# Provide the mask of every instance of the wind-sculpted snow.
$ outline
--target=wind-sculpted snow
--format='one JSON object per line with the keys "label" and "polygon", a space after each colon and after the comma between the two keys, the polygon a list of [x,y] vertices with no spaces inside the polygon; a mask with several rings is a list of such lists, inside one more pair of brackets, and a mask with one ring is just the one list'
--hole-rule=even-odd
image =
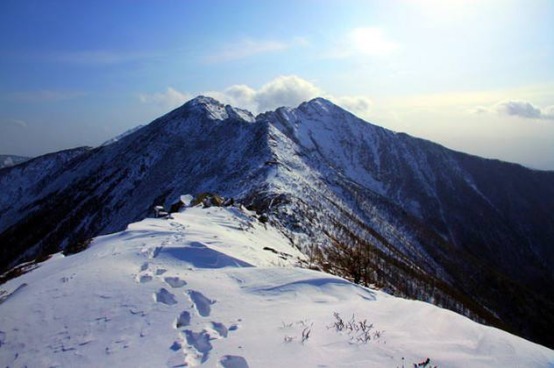
{"label": "wind-sculpted snow", "polygon": [[[173,219],[149,219],[130,225],[125,231],[96,238],[86,251],[67,257],[57,254],[31,271],[0,286],[0,296],[11,295],[0,302],[0,361],[3,366],[16,367],[202,367],[246,368],[251,367],[408,367],[427,360],[436,367],[548,367],[554,364],[554,351],[493,328],[480,325],[452,312],[421,302],[397,298],[324,273],[295,267],[298,261],[305,258],[286,238],[270,225],[260,223],[251,212],[238,208],[203,208],[195,207],[173,215]],[[201,260],[189,262],[160,256],[166,247],[180,247],[184,253],[195,250],[199,244],[253,267],[230,266],[223,268],[212,268]],[[293,257],[284,261],[279,254],[287,251]],[[136,282],[144,275],[150,276],[150,282]],[[151,249],[161,249],[160,255],[153,258]]]}
{"label": "wind-sculpted snow", "polygon": [[187,247],[178,246],[164,247],[157,256],[163,258],[169,257],[175,260],[184,262],[198,268],[212,268],[235,267],[250,267],[251,265],[247,263],[211,249],[204,244],[198,243],[194,243]]}

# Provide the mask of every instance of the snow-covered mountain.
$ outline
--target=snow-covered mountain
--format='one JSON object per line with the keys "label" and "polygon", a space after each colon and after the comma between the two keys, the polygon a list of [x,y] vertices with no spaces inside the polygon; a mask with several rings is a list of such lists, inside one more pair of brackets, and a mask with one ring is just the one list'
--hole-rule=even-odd
{"label": "snow-covered mountain", "polygon": [[14,155],[0,155],[0,169],[7,167],[10,167],[29,160],[31,158],[27,157]]}
{"label": "snow-covered mountain", "polygon": [[325,273],[293,267],[305,258],[278,229],[260,222],[253,213],[239,207],[190,207],[168,219],[148,219],[132,224],[125,231],[95,238],[86,251],[66,257],[58,253],[31,271],[0,286],[0,364],[11,367],[212,367],[235,368],[260,367],[413,367],[415,363],[423,367],[553,367],[554,351],[494,328],[481,325],[454,313],[422,302],[397,298],[382,292],[359,286]]}
{"label": "snow-covered mountain", "polygon": [[145,125],[138,125],[130,129],[115,137],[110,139],[100,145],[103,146],[108,145],[117,142],[126,136],[129,135],[142,128]]}
{"label": "snow-covered mountain", "polygon": [[[554,173],[530,170],[518,165],[483,159],[450,150],[433,143],[383,129],[361,120],[324,99],[314,99],[295,108],[283,108],[254,117],[249,112],[224,105],[210,98],[199,97],[109,145],[74,151],[74,156],[52,164],[53,170],[42,169],[37,179],[24,174],[41,160],[43,166],[55,161],[58,154],[33,160],[0,172],[0,220],[1,268],[6,269],[24,260],[75,246],[94,236],[123,230],[129,224],[152,214],[154,205],[171,205],[184,193],[213,192],[238,199],[262,214],[293,243],[319,262],[322,268],[367,284],[375,284],[395,294],[431,301],[481,321],[501,327],[553,347],[552,332],[554,325],[554,255],[553,251]],[[346,274],[328,254],[321,254],[321,250],[344,245],[362,247],[366,252],[364,272],[354,276]]]}

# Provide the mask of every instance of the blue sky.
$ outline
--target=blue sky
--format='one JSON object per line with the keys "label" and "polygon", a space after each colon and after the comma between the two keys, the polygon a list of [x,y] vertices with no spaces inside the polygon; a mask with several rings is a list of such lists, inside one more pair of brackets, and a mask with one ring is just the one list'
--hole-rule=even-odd
{"label": "blue sky", "polygon": [[0,154],[37,155],[74,146],[98,144],[134,126],[148,122],[198,94],[209,94],[227,103],[259,112],[282,105],[294,105],[316,96],[323,96],[376,124],[435,141],[455,149],[487,157],[497,158],[543,169],[554,170],[554,0],[440,0],[276,1],[145,0],[137,1],[3,0],[0,4]]}

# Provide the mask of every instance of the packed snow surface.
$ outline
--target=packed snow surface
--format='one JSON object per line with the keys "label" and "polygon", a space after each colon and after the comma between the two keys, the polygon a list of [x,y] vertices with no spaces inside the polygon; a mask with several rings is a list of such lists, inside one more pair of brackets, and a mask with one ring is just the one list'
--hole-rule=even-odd
{"label": "packed snow surface", "polygon": [[234,207],[205,209],[194,207],[166,219],[149,219],[130,225],[126,231],[96,238],[86,251],[67,257],[56,255],[36,269],[0,286],[0,365],[11,367],[221,367],[226,368],[267,367],[413,367],[414,363],[430,362],[427,367],[554,367],[554,351],[493,328],[480,325],[454,313],[422,302],[400,299],[320,272],[294,267],[304,256],[291,246],[288,240],[268,224],[262,224],[248,211]]}

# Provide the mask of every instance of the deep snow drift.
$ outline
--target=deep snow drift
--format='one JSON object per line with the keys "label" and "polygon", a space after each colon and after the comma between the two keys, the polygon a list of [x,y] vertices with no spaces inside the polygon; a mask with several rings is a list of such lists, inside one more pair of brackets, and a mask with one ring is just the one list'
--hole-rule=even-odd
{"label": "deep snow drift", "polygon": [[231,368],[262,367],[409,367],[429,359],[429,367],[554,367],[554,351],[499,330],[480,325],[454,313],[422,302],[400,299],[381,292],[357,286],[343,279],[319,272],[294,267],[304,256],[283,236],[269,225],[260,223],[250,212],[234,207],[205,209],[193,207],[168,219],[149,219],[130,225],[126,231],[96,238],[86,251],[67,257],[58,254],[34,270],[0,286],[0,365],[12,367],[161,367],[198,366]]}

